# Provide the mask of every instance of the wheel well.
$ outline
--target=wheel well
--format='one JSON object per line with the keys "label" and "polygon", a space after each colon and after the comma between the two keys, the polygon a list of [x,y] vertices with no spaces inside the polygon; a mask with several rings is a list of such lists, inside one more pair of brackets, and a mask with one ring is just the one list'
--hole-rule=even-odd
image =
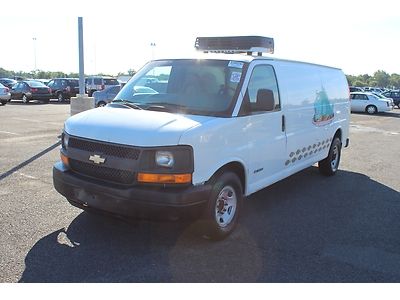
{"label": "wheel well", "polygon": [[232,172],[236,174],[239,178],[242,185],[244,195],[246,192],[246,187],[245,170],[243,165],[239,162],[231,162],[227,164],[218,169],[213,175],[208,182],[212,182],[213,181],[220,175],[225,172],[231,171]]}
{"label": "wheel well", "polygon": [[334,140],[337,136],[340,140],[342,144],[343,143],[342,138],[342,133],[341,129],[338,129],[335,133],[334,137],[333,138]]}
{"label": "wheel well", "polygon": [[370,104],[366,106],[365,110],[367,113],[368,107],[375,107],[376,112],[378,112],[378,110],[377,106],[373,104]]}

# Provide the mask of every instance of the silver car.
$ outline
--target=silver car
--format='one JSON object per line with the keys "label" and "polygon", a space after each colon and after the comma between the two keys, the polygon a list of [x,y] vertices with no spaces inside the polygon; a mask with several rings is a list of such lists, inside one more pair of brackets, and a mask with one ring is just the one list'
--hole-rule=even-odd
{"label": "silver car", "polygon": [[[95,99],[95,105],[96,107],[100,107],[105,106],[105,105],[113,100],[120,90],[122,88],[119,86],[111,86],[101,91],[97,91],[93,93],[94,101]],[[135,86],[132,92],[134,94],[155,94],[158,92],[153,89],[149,87],[143,86]]]}
{"label": "silver car", "polygon": [[379,112],[392,111],[393,109],[393,104],[391,100],[387,99],[382,99],[378,97],[372,93],[363,92],[354,92],[350,94],[351,112],[365,112],[369,114],[375,114]]}
{"label": "silver car", "polygon": [[4,105],[10,100],[11,96],[10,92],[8,87],[6,87],[2,84],[0,82],[0,101],[1,105]]}
{"label": "silver car", "polygon": [[101,91],[95,91],[92,96],[94,97],[95,105],[97,107],[105,106],[107,103],[111,102],[118,93],[120,91],[121,87],[118,85],[114,86],[111,86]]}

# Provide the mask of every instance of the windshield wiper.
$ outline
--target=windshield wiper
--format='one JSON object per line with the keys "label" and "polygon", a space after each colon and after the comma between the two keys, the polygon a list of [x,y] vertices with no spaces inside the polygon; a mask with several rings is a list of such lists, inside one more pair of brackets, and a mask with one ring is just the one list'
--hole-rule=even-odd
{"label": "windshield wiper", "polygon": [[172,103],[164,102],[151,102],[149,103],[145,103],[149,106],[145,108],[149,110],[169,110],[173,109],[178,111],[181,110],[185,110],[188,108],[185,106],[181,105]]}
{"label": "windshield wiper", "polygon": [[142,108],[136,104],[129,101],[120,99],[115,99],[117,100],[113,100],[111,103],[135,109],[143,110],[143,108]]}

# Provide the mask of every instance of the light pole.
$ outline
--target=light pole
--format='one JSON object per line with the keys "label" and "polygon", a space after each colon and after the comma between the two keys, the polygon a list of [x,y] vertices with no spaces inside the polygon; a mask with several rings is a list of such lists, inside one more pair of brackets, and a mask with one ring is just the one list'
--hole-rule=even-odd
{"label": "light pole", "polygon": [[36,42],[37,38],[35,37],[33,37],[32,40],[33,40],[34,56],[34,69],[36,72],[37,68],[36,53]]}

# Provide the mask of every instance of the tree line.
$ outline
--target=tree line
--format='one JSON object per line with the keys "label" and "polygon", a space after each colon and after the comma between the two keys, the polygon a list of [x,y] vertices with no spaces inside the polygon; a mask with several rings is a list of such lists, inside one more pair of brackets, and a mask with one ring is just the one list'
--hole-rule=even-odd
{"label": "tree line", "polygon": [[346,75],[349,85],[349,86],[366,87],[376,87],[394,89],[400,89],[400,74],[392,73],[394,74],[389,74],[386,72],[381,70],[377,70],[372,76],[368,74],[360,75],[356,76],[352,75]]}
{"label": "tree line", "polygon": [[[0,67],[0,78],[21,78],[38,79],[42,79],[65,78],[79,78],[79,73],[66,73],[59,71],[49,71],[37,70],[28,72],[20,71],[10,71]],[[130,69],[125,73],[118,73],[117,76],[126,75],[132,76],[136,73],[134,69]],[[112,76],[112,75],[100,73],[95,75],[104,76]],[[87,76],[89,75],[84,75]]]}

